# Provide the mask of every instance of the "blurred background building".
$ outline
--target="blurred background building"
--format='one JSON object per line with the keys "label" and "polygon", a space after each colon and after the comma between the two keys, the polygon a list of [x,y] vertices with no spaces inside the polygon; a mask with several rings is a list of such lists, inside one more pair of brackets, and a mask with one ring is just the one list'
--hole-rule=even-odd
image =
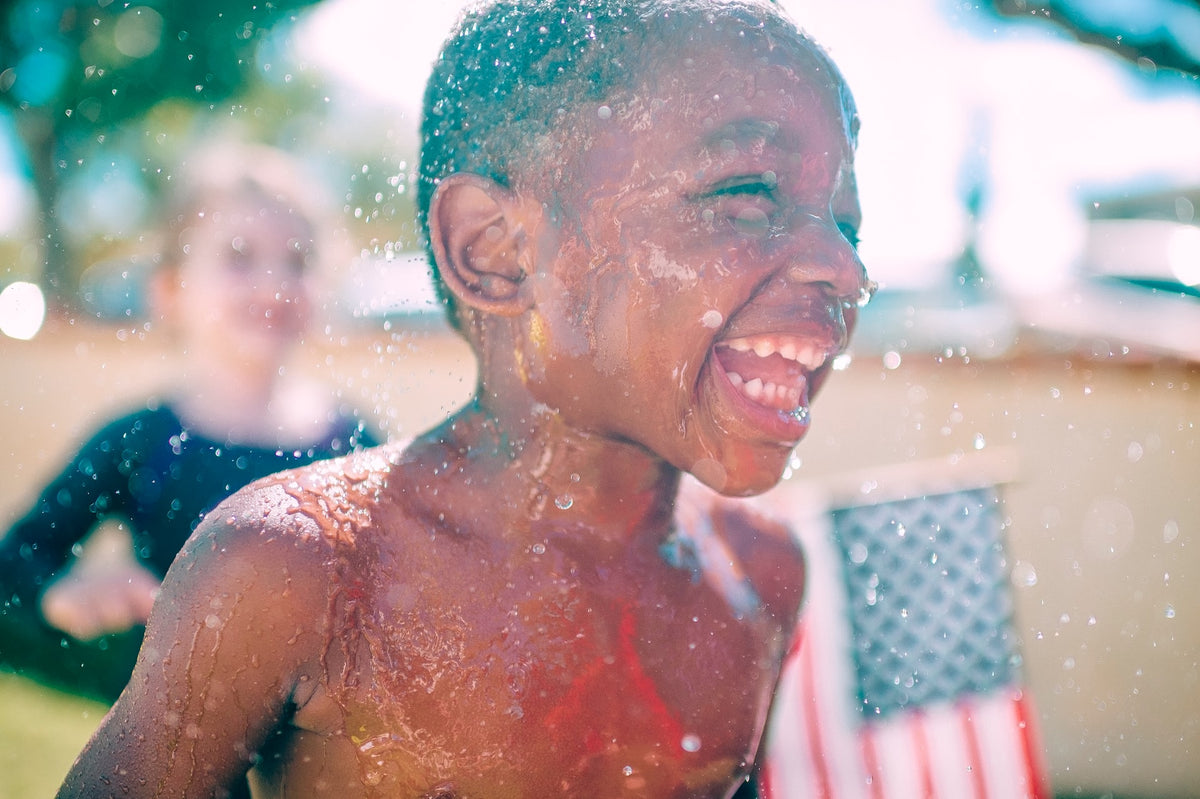
{"label": "blurred background building", "polygon": [[[793,14],[835,57],[854,90],[863,120],[858,166],[864,212],[862,256],[883,289],[863,316],[850,363],[816,406],[817,424],[798,453],[792,481],[864,473],[912,461],[1000,453],[1005,464],[1006,527],[1024,672],[1036,698],[1053,786],[1059,796],[1182,797],[1200,794],[1200,491],[1200,117],[1200,7],[1186,0],[905,0],[783,0]],[[174,162],[213,121],[306,158],[323,175],[340,214],[346,256],[330,266],[324,335],[308,343],[312,373],[331,380],[393,436],[411,435],[467,397],[475,375],[467,351],[442,324],[416,237],[412,199],[419,102],[425,73],[461,4],[366,0],[97,3],[86,0],[17,0],[0,11],[0,441],[0,517],[7,519],[93,419],[154,388],[175,356],[143,317],[143,278],[156,246],[143,234]],[[49,753],[64,773],[81,740],[36,741],[0,720],[0,775],[27,764],[29,747]]]}

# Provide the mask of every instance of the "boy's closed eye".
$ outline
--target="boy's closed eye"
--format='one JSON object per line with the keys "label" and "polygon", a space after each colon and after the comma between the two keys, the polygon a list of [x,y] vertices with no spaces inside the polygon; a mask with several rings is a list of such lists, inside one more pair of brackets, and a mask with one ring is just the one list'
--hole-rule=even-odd
{"label": "boy's closed eye", "polygon": [[[729,220],[738,232],[751,235],[774,234],[781,232],[771,221],[778,213],[780,202],[777,196],[778,180],[774,172],[769,171],[762,173],[736,176],[719,182],[707,190],[696,195],[694,199],[706,205],[703,215],[706,222],[713,222],[718,214],[712,209],[712,204],[726,198],[732,198],[720,206],[723,216]],[[858,225],[847,221],[836,221],[840,235],[854,248],[858,249],[860,242]]]}
{"label": "boy's closed eye", "polygon": [[719,181],[707,189],[695,195],[693,199],[704,206],[703,217],[706,222],[713,222],[719,216],[731,223],[735,231],[742,234],[756,236],[771,233],[773,219],[777,214],[780,204],[776,195],[778,181],[774,172],[769,172],[740,175]]}

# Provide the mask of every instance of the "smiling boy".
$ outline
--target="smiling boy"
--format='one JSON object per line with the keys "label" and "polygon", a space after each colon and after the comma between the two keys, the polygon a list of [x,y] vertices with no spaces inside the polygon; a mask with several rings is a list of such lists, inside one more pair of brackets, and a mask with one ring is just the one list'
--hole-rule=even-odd
{"label": "smiling boy", "polygon": [[135,677],[69,775],[61,795],[210,796],[248,776],[256,795],[431,797],[726,797],[751,771],[802,593],[804,565],[786,530],[699,490],[680,491],[684,472],[729,497],[755,494],[775,485],[809,423],[809,404],[846,341],[868,282],[853,247],[859,216],[853,169],[856,112],[834,64],[769,2],[614,2],[498,2],[469,13],[448,41],[427,89],[420,202],[430,250],[452,318],[479,355],[478,395],[443,424],[410,443],[276,476],[237,494],[199,529],[165,581]]}

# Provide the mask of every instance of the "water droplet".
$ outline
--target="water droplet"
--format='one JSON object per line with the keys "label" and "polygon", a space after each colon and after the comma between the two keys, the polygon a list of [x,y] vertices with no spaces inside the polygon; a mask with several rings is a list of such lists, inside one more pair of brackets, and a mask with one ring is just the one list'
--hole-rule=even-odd
{"label": "water droplet", "polygon": [[983,450],[986,446],[986,442],[985,437],[981,434],[975,434],[973,445],[975,450]]}
{"label": "water droplet", "polygon": [[1010,578],[1013,585],[1019,588],[1029,588],[1035,586],[1038,581],[1038,576],[1036,570],[1033,565],[1025,561],[1017,561],[1013,567]]}
{"label": "water droplet", "polygon": [[610,119],[612,115],[612,108],[606,105],[601,105],[597,110],[597,117],[602,120]]}
{"label": "water droplet", "polygon": [[1179,526],[1177,520],[1170,520],[1164,524],[1163,531],[1163,539],[1164,543],[1171,543],[1175,541],[1179,534]]}
{"label": "water droplet", "polygon": [[865,285],[861,287],[855,303],[858,308],[865,308],[879,289],[879,284],[873,280],[868,280]]}
{"label": "water droplet", "polygon": [[696,752],[700,750],[701,746],[701,741],[698,735],[691,733],[689,733],[684,735],[681,741],[681,747],[688,752]]}
{"label": "water droplet", "polygon": [[723,321],[723,316],[718,310],[709,310],[702,315],[701,319],[701,323],[705,328],[712,329],[719,328]]}
{"label": "water droplet", "polygon": [[863,564],[867,558],[868,554],[868,548],[861,542],[856,542],[849,547],[848,555],[852,563],[859,565]]}
{"label": "water droplet", "polygon": [[622,770],[623,776],[631,776],[633,773],[633,768],[629,765],[625,765]]}
{"label": "water droplet", "polygon": [[901,354],[898,352],[893,350],[884,354],[883,359],[883,364],[886,369],[891,370],[895,370],[901,365],[902,359]]}
{"label": "water droplet", "polygon": [[555,506],[561,510],[566,510],[571,508],[573,504],[573,497],[568,494],[561,494],[554,501]]}
{"label": "water droplet", "polygon": [[533,544],[531,548],[533,553],[539,555],[544,554],[546,550],[545,544],[540,542]]}
{"label": "water droplet", "polygon": [[1170,619],[1174,619],[1176,615],[1176,611],[1172,604],[1167,604],[1165,608],[1164,614],[1165,618]]}

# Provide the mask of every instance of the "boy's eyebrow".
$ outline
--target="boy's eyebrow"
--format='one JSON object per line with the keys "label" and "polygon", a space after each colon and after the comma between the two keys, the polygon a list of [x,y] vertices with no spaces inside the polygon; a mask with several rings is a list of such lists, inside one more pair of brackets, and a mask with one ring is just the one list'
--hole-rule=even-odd
{"label": "boy's eyebrow", "polygon": [[778,123],[756,118],[744,118],[731,121],[712,131],[703,141],[704,146],[709,147],[720,145],[723,141],[730,141],[736,144],[760,140],[768,142],[772,141],[778,133],[780,128]]}

